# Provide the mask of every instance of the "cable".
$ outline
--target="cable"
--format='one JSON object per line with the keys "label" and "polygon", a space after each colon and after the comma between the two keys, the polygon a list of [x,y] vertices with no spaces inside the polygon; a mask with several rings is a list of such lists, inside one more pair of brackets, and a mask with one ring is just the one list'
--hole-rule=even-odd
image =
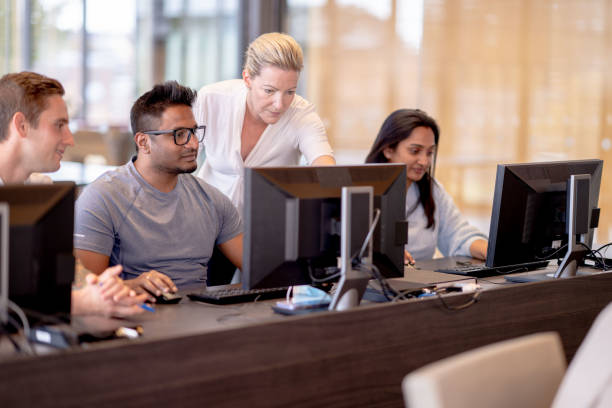
{"label": "cable", "polygon": [[362,258],[367,246],[371,240],[372,238],[373,233],[376,226],[380,217],[381,212],[379,208],[375,209],[375,217],[365,238],[358,256],[359,261]]}
{"label": "cable", "polygon": [[397,296],[397,292],[389,285],[387,281],[380,273],[380,272],[376,266],[372,264],[362,263],[355,266],[359,271],[363,268],[370,272],[370,275],[378,281],[382,292],[386,299],[390,301],[396,296]]}
{"label": "cable", "polygon": [[21,321],[22,326],[23,328],[24,334],[29,340],[30,336],[30,328],[29,323],[25,314],[21,308],[11,300],[8,300],[8,305],[9,309],[12,309],[14,313],[18,316]]}
{"label": "cable", "polygon": [[555,258],[555,255],[565,249],[568,245],[566,244],[564,244],[556,250],[550,254],[547,255],[543,257],[533,256],[538,260],[550,260]]}
{"label": "cable", "polygon": [[492,281],[482,278],[476,278],[477,284],[479,280],[480,281],[486,282],[491,284],[500,285],[514,285],[514,283],[512,282],[496,282]]}
{"label": "cable", "polygon": [[[371,276],[375,278],[379,282],[382,293],[388,301],[393,302],[400,300],[407,300],[416,296],[410,294],[411,290],[404,290],[398,291],[392,288],[374,264],[366,263],[362,261],[362,258],[367,246],[371,240],[374,231],[380,217],[380,209],[375,209],[376,214],[360,250],[359,253],[351,258],[351,263],[357,270],[361,270],[364,268],[369,271]],[[476,302],[479,296],[479,290],[477,290],[470,301],[463,305],[455,306],[448,306],[438,291],[433,292],[441,299],[444,306],[450,310],[460,310],[470,306]],[[309,267],[309,272],[312,279],[313,277]]]}
{"label": "cable", "polygon": [[[603,250],[611,246],[612,242],[604,245],[603,245],[597,249],[592,251],[594,253],[598,253],[600,256],[601,267],[604,271],[608,270],[608,264],[606,261],[607,259],[602,251]],[[608,251],[603,251],[606,252]]]}
{"label": "cable", "polygon": [[[351,257],[351,262],[353,265],[357,264],[357,265],[361,264],[361,260],[364,253],[368,244],[371,240],[376,226],[380,217],[381,212],[380,209],[375,209],[375,216],[372,222],[369,230],[365,238],[361,248],[359,252],[355,255]],[[323,269],[325,272],[332,271],[334,272],[330,275],[329,275],[324,278],[319,278],[315,277],[313,271],[312,266],[309,261],[308,265],[308,269],[309,277],[313,283],[325,283],[335,279],[341,276],[342,272],[340,268],[334,267],[328,267]]]}
{"label": "cable", "polygon": [[70,324],[70,314],[60,312],[55,314],[47,314],[41,313],[35,310],[23,307],[22,309],[26,316],[31,316],[29,317],[34,318],[41,324]]}
{"label": "cable", "polygon": [[378,273],[378,277],[373,271],[370,264],[360,264],[364,267],[370,272],[371,276],[379,282],[380,288],[381,289],[370,286],[375,290],[380,291],[383,296],[390,302],[394,302],[398,300],[406,300],[413,299],[417,297],[414,293],[417,290],[413,289],[407,289],[397,290],[390,285],[385,277]]}
{"label": "cable", "polygon": [[441,295],[438,291],[434,292],[443,305],[447,310],[456,311],[465,309],[471,306],[477,302],[479,298],[481,290],[477,289],[474,293],[469,301],[463,304],[455,306],[447,304],[443,297]]}
{"label": "cable", "polygon": [[[8,317],[8,321],[10,325],[14,328],[16,334],[17,333],[18,333],[22,326],[19,323],[13,316],[9,315]],[[9,335],[8,337],[10,338],[12,343],[18,347],[18,351],[32,354],[28,351],[31,349],[25,350],[23,350],[13,338],[14,337]],[[28,340],[26,337],[26,341]]]}
{"label": "cable", "polygon": [[[361,247],[360,251],[355,253],[355,255],[351,256],[350,262],[352,266],[358,269],[360,265],[364,265],[361,260],[364,253],[369,243],[372,239],[373,233],[380,217],[381,211],[377,208],[375,211],[375,215],[368,232]],[[329,267],[323,268],[324,273],[329,275],[323,278],[315,277],[314,271],[310,262],[309,261],[307,266],[309,277],[312,283],[326,283],[342,276],[342,269],[335,267]],[[371,265],[372,268],[377,268],[373,265]],[[380,275],[377,269],[376,270],[379,276]],[[327,274],[332,271],[331,275]],[[373,276],[377,276],[375,272]]]}
{"label": "cable", "polygon": [[[612,243],[607,244],[600,248],[596,250],[594,250],[584,243],[582,242],[578,242],[577,245],[580,245],[587,249],[589,254],[593,257],[595,262],[598,263],[603,270],[607,270],[604,258],[599,251]],[[565,253],[560,256],[555,256],[560,252],[568,247],[568,244],[564,244],[564,245],[560,247],[552,253],[544,257],[535,256],[536,259],[541,260],[551,260],[556,258],[558,263],[560,263],[560,259],[564,257]]]}
{"label": "cable", "polygon": [[397,291],[397,295],[393,298],[392,297],[391,302],[394,302],[398,300],[407,300],[416,298],[418,297],[411,293],[415,290],[409,289],[405,289],[403,290]]}
{"label": "cable", "polygon": [[313,272],[312,267],[309,262],[308,267],[308,269],[309,277],[313,283],[325,283],[330,281],[341,276],[341,270],[335,267],[330,267],[324,268],[324,272],[325,271],[329,270],[334,271],[332,275],[327,276],[324,278],[319,278],[315,277]]}
{"label": "cable", "polygon": [[372,277],[376,279],[380,284],[382,293],[388,301],[392,301],[402,295],[393,289],[382,275],[376,266],[372,263],[366,263],[362,261],[365,251],[373,236],[373,233],[379,221],[381,212],[380,209],[376,208],[374,218],[371,223],[370,227],[359,252],[355,255],[351,257],[351,265],[358,270],[366,269]]}
{"label": "cable", "polygon": [[604,248],[611,244],[607,244],[595,250],[592,249],[587,245],[581,242],[578,244],[586,248],[589,252],[587,256],[591,256],[595,263],[594,267],[602,269],[603,271],[607,271],[608,269],[605,258],[600,252],[602,248]]}
{"label": "cable", "polygon": [[603,249],[608,247],[612,245],[612,242],[608,243],[602,246],[595,251],[599,252]]}
{"label": "cable", "polygon": [[[30,354],[36,354],[34,350],[29,343],[30,339],[30,326],[26,316],[22,309],[19,306],[9,299],[8,302],[8,308],[14,312],[18,316],[21,321],[21,324],[23,328],[23,331],[27,346],[28,350]],[[18,326],[15,327],[18,329]]]}
{"label": "cable", "polygon": [[514,273],[527,272],[530,270],[527,267],[523,266],[524,267],[520,267],[507,271],[501,271],[496,268],[492,270],[496,273],[501,276]]}
{"label": "cable", "polygon": [[600,252],[599,254],[598,250],[594,250],[584,243],[580,242],[577,244],[585,248],[588,252],[587,256],[589,256],[589,255],[593,257],[595,262],[600,263],[603,267],[604,263],[603,258],[602,259]]}
{"label": "cable", "polygon": [[[394,302],[400,300],[407,300],[419,297],[412,294],[413,289],[409,289],[397,291],[391,287],[386,279],[380,273],[376,265],[362,263],[356,266],[359,267],[364,267],[369,269],[374,278],[379,282],[383,294],[389,302]],[[449,310],[461,310],[470,306],[477,302],[480,295],[480,289],[477,289],[470,300],[466,304],[455,306],[451,306],[446,303],[440,293],[439,289],[429,293],[435,294],[441,301],[445,308]]]}
{"label": "cable", "polygon": [[391,287],[385,277],[383,277],[379,270],[374,264],[362,263],[355,266],[358,270],[364,268],[369,271],[371,276],[376,279],[379,283],[382,293],[388,301],[392,301],[400,299],[409,299],[405,298],[405,294],[403,291],[399,291],[399,292]]}
{"label": "cable", "polygon": [[15,350],[19,353],[23,353],[24,351],[10,334],[7,334],[7,336],[9,340],[12,344]]}
{"label": "cable", "polygon": [[[23,351],[19,345],[13,338],[8,328],[9,325],[3,325],[5,324],[1,325],[0,324],[1,333],[5,335],[9,340],[12,344],[15,350],[20,353],[23,352]],[[16,321],[10,316],[7,317],[10,321],[11,325],[17,329],[19,329],[19,327]]]}
{"label": "cable", "polygon": [[[606,248],[612,245],[612,242],[606,244],[597,249],[593,249],[586,244],[582,242],[578,242],[577,245],[581,245],[589,251],[589,255],[592,256],[594,261],[599,264],[599,268],[603,269],[605,271],[609,270],[606,264],[605,259],[601,251]],[[552,253],[544,257],[536,257],[536,259],[543,260],[550,260],[554,259],[556,254],[563,250],[567,248],[568,244],[565,244]],[[555,257],[558,259],[560,257]]]}

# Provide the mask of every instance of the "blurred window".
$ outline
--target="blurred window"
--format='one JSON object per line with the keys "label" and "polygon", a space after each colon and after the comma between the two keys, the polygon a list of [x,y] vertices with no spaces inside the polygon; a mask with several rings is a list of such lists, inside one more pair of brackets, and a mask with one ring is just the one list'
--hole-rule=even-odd
{"label": "blurred window", "polygon": [[[612,9],[612,0],[577,1],[540,0],[536,1],[444,0],[334,0],[322,1],[288,0],[287,31],[299,40],[307,57],[299,91],[316,106],[326,125],[332,145],[340,161],[363,161],[384,119],[394,110],[400,108],[421,108],[435,118],[441,129],[438,163],[436,174],[463,211],[483,220],[486,227],[490,214],[497,163],[596,158],[612,163]],[[612,212],[603,208],[597,241],[612,241]],[[612,202],[612,186],[607,165],[604,170],[599,206]]]}

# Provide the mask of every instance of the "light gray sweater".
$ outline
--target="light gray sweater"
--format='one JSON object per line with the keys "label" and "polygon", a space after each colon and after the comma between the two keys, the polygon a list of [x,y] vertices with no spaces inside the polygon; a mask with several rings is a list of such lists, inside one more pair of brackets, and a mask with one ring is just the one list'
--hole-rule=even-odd
{"label": "light gray sweater", "polygon": [[432,228],[427,228],[427,219],[423,207],[418,201],[420,194],[416,183],[412,183],[406,193],[406,215],[408,222],[408,242],[405,248],[418,261],[432,258],[437,247],[444,256],[455,256],[459,255],[470,256],[469,246],[477,239],[488,240],[487,236],[471,225],[461,214],[450,196],[439,182],[433,181],[433,195],[436,206],[434,214],[435,224]]}

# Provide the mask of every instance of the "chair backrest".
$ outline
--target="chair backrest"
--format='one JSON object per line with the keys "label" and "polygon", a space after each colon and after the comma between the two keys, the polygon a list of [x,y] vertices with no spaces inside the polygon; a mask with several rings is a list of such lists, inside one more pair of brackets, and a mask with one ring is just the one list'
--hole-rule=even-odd
{"label": "chair backrest", "polygon": [[403,383],[403,390],[406,406],[412,408],[433,408],[524,407],[550,407],[565,370],[566,363],[559,335],[554,332],[545,332],[492,344],[435,362],[416,370],[405,377]]}
{"label": "chair backrest", "polygon": [[553,403],[553,408],[576,407],[612,407],[612,303],[602,310],[592,325],[570,364]]}

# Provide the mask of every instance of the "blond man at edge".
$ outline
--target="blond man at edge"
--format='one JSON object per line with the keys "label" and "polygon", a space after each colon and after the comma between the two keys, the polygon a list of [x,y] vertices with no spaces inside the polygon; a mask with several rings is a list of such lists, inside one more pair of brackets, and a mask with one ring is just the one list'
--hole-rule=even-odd
{"label": "blond man at edge", "polygon": [[[64,89],[58,81],[32,72],[6,74],[0,80],[0,185],[36,182],[31,177],[34,172],[51,172],[59,169],[62,156],[66,148],[74,145],[73,135],[68,127],[68,117],[66,105],[63,99]],[[138,296],[116,276],[123,270],[119,265],[108,269],[101,275],[87,274],[84,288],[72,290],[72,314],[100,314],[108,316],[125,316],[137,314],[144,310],[138,306],[146,299],[146,295]]]}
{"label": "blond man at edge", "polygon": [[244,179],[244,167],[297,165],[302,154],[310,165],[334,165],[335,161],[323,124],[312,104],[295,93],[303,63],[302,49],[290,35],[278,33],[268,33],[260,36],[250,44],[246,52],[246,59],[241,79],[225,81],[205,86],[199,91],[197,100],[193,108],[195,118],[198,123],[206,126],[206,136],[204,140],[205,162],[197,175],[216,187],[229,197],[242,215]]}

